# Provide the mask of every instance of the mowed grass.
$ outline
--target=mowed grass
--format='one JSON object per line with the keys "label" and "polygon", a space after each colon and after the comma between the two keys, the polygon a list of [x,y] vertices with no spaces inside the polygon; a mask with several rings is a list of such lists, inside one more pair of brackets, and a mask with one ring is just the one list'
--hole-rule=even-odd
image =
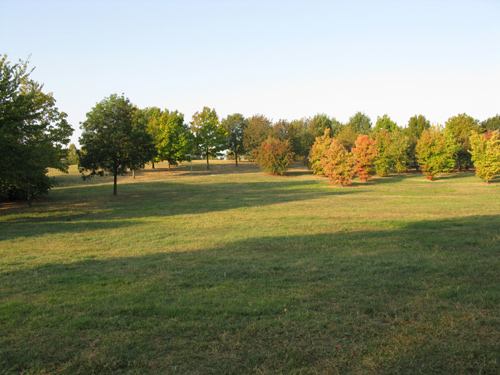
{"label": "mowed grass", "polygon": [[168,171],[164,165],[119,178],[118,197],[113,197],[110,177],[83,182],[74,169],[70,175],[56,175],[59,186],[30,210],[23,203],[0,203],[0,374],[500,374],[500,182],[484,184],[471,173],[448,174],[431,183],[419,174],[394,175],[365,184],[355,181],[352,187],[329,186],[327,179],[314,176],[298,163],[286,177],[268,176],[248,162],[236,168],[229,162],[212,162],[208,172],[202,162],[195,162],[193,176],[188,163]]}

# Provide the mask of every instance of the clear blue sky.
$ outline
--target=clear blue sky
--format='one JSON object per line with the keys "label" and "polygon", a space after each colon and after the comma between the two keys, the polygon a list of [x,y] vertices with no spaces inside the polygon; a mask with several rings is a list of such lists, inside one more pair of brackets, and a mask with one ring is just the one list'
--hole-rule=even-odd
{"label": "clear blue sky", "polygon": [[179,0],[175,1],[127,0],[48,1],[0,0],[0,53],[7,53],[12,64],[31,55],[31,63],[36,69],[32,76],[54,94],[59,109],[68,113],[68,119],[75,129],[74,143],[80,135],[79,124],[95,104],[113,93],[124,94],[140,108],[154,106],[182,111],[188,123],[193,113],[207,106],[215,108],[220,117],[237,112],[249,117],[255,114],[263,114],[274,120],[307,117],[323,112],[345,123],[356,111],[364,111],[375,123],[378,116],[387,114],[400,125],[405,126],[412,115],[423,114],[433,123],[443,123],[450,117],[464,112],[482,121],[500,112],[500,0],[443,1],[438,0],[408,1],[286,1],[282,0],[252,1]]}

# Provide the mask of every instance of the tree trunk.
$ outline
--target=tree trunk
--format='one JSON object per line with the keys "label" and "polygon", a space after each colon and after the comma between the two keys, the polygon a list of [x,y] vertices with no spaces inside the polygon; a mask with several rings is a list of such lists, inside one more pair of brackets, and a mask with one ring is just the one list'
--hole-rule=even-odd
{"label": "tree trunk", "polygon": [[238,167],[238,155],[236,151],[235,150],[235,155],[236,167]]}
{"label": "tree trunk", "polygon": [[150,162],[152,163],[152,169],[155,169],[155,162],[154,161]]}
{"label": "tree trunk", "polygon": [[117,196],[117,172],[115,169],[114,176],[114,180],[113,195]]}
{"label": "tree trunk", "polygon": [[207,170],[209,170],[209,151],[207,147],[206,157],[207,161]]}
{"label": "tree trunk", "polygon": [[28,185],[27,197],[27,201],[29,208],[32,208],[32,198],[30,186]]}
{"label": "tree trunk", "polygon": [[169,160],[167,160],[168,164],[168,169],[170,172],[171,168],[171,165]]}

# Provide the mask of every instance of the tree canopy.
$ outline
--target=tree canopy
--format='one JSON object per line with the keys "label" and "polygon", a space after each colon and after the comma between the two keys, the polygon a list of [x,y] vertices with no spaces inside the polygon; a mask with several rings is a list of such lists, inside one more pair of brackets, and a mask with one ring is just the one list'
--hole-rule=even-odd
{"label": "tree canopy", "polygon": [[255,161],[263,170],[271,174],[278,175],[284,175],[293,159],[293,152],[291,152],[291,147],[288,140],[281,140],[274,138],[269,138],[264,141],[260,147],[255,150]]}
{"label": "tree canopy", "polygon": [[47,176],[48,168],[54,168],[67,172],[67,151],[66,146],[73,131],[66,119],[67,115],[56,108],[53,93],[43,93],[43,85],[29,78],[32,70],[28,70],[28,61],[11,65],[5,54],[0,60],[0,194],[13,199],[19,198],[27,200],[30,206],[33,198],[49,191],[53,184],[52,180]]}
{"label": "tree canopy", "polygon": [[384,129],[389,132],[392,132],[399,128],[397,124],[393,121],[391,119],[386,113],[382,117],[378,116],[377,119],[376,126],[375,124],[374,132],[378,132]]}
{"label": "tree canopy", "polygon": [[236,166],[238,166],[238,159],[244,152],[243,141],[243,137],[247,122],[243,115],[237,113],[227,116],[222,122],[222,124],[225,129],[227,136],[227,145],[230,152],[234,155],[235,159]]}
{"label": "tree canopy", "polygon": [[153,140],[142,122],[135,121],[136,107],[131,104],[130,99],[114,94],[100,102],[86,114],[87,120],[80,125],[83,131],[80,141],[81,147],[79,167],[81,172],[89,171],[91,172],[83,177],[91,177],[97,175],[102,175],[106,172],[114,176],[113,195],[117,195],[117,176],[125,174],[128,169],[135,170],[141,168],[156,155]]}
{"label": "tree canopy", "polygon": [[372,128],[372,124],[371,120],[368,116],[361,112],[357,112],[356,114],[351,117],[350,118],[348,124],[347,122],[347,126],[351,127],[355,132],[364,134],[368,134],[371,132]]}
{"label": "tree canopy", "polygon": [[408,135],[412,138],[416,140],[420,138],[424,130],[428,130],[431,126],[430,121],[427,120],[425,116],[421,115],[415,115],[409,119],[408,125],[406,129]]}
{"label": "tree canopy", "polygon": [[192,147],[192,136],[187,125],[184,122],[184,115],[177,111],[172,111],[165,110],[162,113],[158,121],[157,152],[157,157],[158,161],[168,160],[169,165],[177,165],[179,161],[186,160],[185,155],[191,151]]}
{"label": "tree canopy", "polygon": [[422,136],[417,143],[416,150],[419,162],[422,166],[423,171],[429,180],[433,180],[437,174],[444,172],[448,172],[452,171],[455,164],[456,153],[460,147],[456,145],[452,136],[438,126],[434,126],[429,129],[422,132]]}
{"label": "tree canopy", "polygon": [[456,144],[460,146],[460,147],[457,153],[457,166],[461,169],[468,169],[473,166],[469,150],[470,148],[470,142],[469,138],[472,131],[480,131],[479,121],[464,113],[449,118],[446,122],[446,130],[453,138]]}
{"label": "tree canopy", "polygon": [[67,160],[69,165],[78,165],[79,161],[78,152],[76,145],[72,143],[69,147],[68,152]]}
{"label": "tree canopy", "polygon": [[248,119],[247,126],[244,133],[243,140],[243,146],[247,154],[251,157],[254,150],[260,147],[262,143],[271,135],[272,131],[272,123],[269,119],[262,115],[255,115]]}
{"label": "tree canopy", "polygon": [[489,130],[488,132],[480,134],[474,131],[470,137],[472,160],[476,169],[476,175],[487,183],[500,173],[500,134],[498,130],[493,131]]}
{"label": "tree canopy", "polygon": [[[160,118],[163,112],[160,108],[156,107],[148,107],[143,109],[137,109],[134,114],[134,119],[138,124],[140,126],[144,127],[151,136],[154,144],[158,151],[161,140],[161,133]],[[151,161],[153,169],[156,162],[162,161],[161,157],[156,153]]]}
{"label": "tree canopy", "polygon": [[500,115],[497,114],[496,116],[489,118],[481,122],[481,126],[484,131],[492,130],[492,131],[496,130],[500,130]]}
{"label": "tree canopy", "polygon": [[430,121],[427,120],[425,116],[421,115],[415,115],[409,119],[408,126],[404,130],[408,137],[408,161],[410,166],[414,167],[418,170],[419,166],[418,159],[416,153],[416,145],[422,134],[424,130],[428,130],[431,126]]}
{"label": "tree canopy", "polygon": [[194,140],[199,152],[206,158],[207,164],[207,169],[209,169],[209,158],[218,156],[222,150],[226,149],[226,129],[220,124],[218,116],[215,110],[205,106],[201,112],[197,112],[193,115],[191,125],[191,130],[194,136]]}

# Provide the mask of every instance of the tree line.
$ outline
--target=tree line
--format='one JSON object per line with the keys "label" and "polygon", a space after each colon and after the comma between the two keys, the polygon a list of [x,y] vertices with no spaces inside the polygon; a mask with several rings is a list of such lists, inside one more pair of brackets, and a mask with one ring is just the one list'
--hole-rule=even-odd
{"label": "tree line", "polygon": [[[225,151],[227,157],[234,159],[236,166],[242,157],[255,161],[270,173],[283,174],[294,159],[309,163],[314,172],[331,176],[336,168],[343,168],[347,174],[356,173],[364,180],[376,172],[381,175],[410,168],[424,168],[425,174],[435,155],[431,154],[426,163],[419,143],[424,135],[435,142],[438,132],[422,114],[411,117],[406,127],[399,126],[387,115],[378,117],[374,127],[370,118],[361,112],[357,112],[344,124],[325,114],[290,121],[284,120],[273,121],[260,113],[246,119],[242,114],[236,113],[220,119],[215,109],[205,107],[193,115],[191,121],[187,124],[182,113],[156,107],[139,108],[123,95],[113,94],[97,103],[86,115],[86,120],[81,124],[80,151],[73,144],[67,147],[73,130],[66,120],[67,115],[57,109],[52,94],[43,94],[43,86],[31,79],[27,61],[11,65],[5,54],[0,61],[0,197],[27,199],[30,204],[34,197],[48,192],[54,183],[47,175],[48,168],[55,168],[66,172],[69,164],[77,164],[84,178],[107,174],[114,176],[113,193],[117,194],[117,176],[142,168],[148,163],[168,162],[170,166],[188,159],[189,154],[206,160],[208,170],[211,159],[220,156]],[[500,114],[481,122],[465,114],[449,118],[445,125],[446,142],[453,144],[453,161],[447,165],[463,169],[480,165],[479,154],[470,151],[482,148],[492,159],[490,148],[476,145],[478,137],[487,137],[491,144],[495,144],[495,130],[500,129]],[[348,162],[343,167],[324,161],[327,154]],[[370,151],[374,155],[368,163]]]}
{"label": "tree line", "polygon": [[[127,171],[141,168],[148,162],[168,161],[169,165],[175,165],[192,155],[206,159],[208,170],[210,165],[210,159],[221,155],[222,151],[235,160],[236,167],[241,156],[256,161],[263,169],[275,174],[284,174],[292,160],[301,159],[310,164],[313,170],[319,166],[318,148],[327,149],[326,145],[318,146],[320,140],[329,143],[332,138],[345,149],[345,156],[351,152],[354,159],[352,170],[358,173],[361,179],[368,179],[372,173],[367,160],[365,168],[359,166],[361,158],[366,156],[360,152],[362,147],[373,148],[372,169],[384,177],[392,170],[399,172],[411,168],[421,168],[430,177],[455,167],[466,170],[473,167],[470,138],[472,134],[500,128],[500,115],[481,122],[465,114],[460,114],[448,119],[444,127],[449,157],[446,166],[432,167],[444,161],[435,161],[436,157],[431,151],[428,157],[424,156],[424,137],[430,137],[428,143],[437,142],[440,135],[424,116],[418,115],[411,117],[406,127],[400,127],[387,115],[378,118],[374,127],[368,116],[361,112],[354,114],[345,125],[324,114],[292,121],[280,120],[274,123],[262,114],[246,118],[238,112],[220,120],[215,109],[206,107],[194,114],[189,124],[185,123],[183,114],[177,111],[162,110],[157,107],[138,109],[124,96],[111,95],[96,105],[87,115],[87,119],[82,125],[81,149],[79,165],[82,172],[90,171],[89,176],[106,172],[111,173],[114,177]],[[116,195],[116,182],[113,189]]]}
{"label": "tree line", "polygon": [[328,176],[331,183],[350,184],[355,175],[365,182],[372,179],[374,174],[385,178],[391,172],[404,172],[416,159],[415,169],[420,167],[429,180],[433,180],[438,174],[452,171],[456,168],[467,170],[474,166],[476,170],[476,175],[487,183],[500,173],[500,130],[485,130],[473,119],[464,113],[449,119],[444,127],[437,125],[431,126],[427,121],[422,121],[423,126],[418,137],[409,136],[407,129],[391,128],[375,129],[370,135],[359,133],[353,144],[344,138],[332,136],[327,129],[322,137],[317,137],[310,154],[310,164],[315,174]]}

